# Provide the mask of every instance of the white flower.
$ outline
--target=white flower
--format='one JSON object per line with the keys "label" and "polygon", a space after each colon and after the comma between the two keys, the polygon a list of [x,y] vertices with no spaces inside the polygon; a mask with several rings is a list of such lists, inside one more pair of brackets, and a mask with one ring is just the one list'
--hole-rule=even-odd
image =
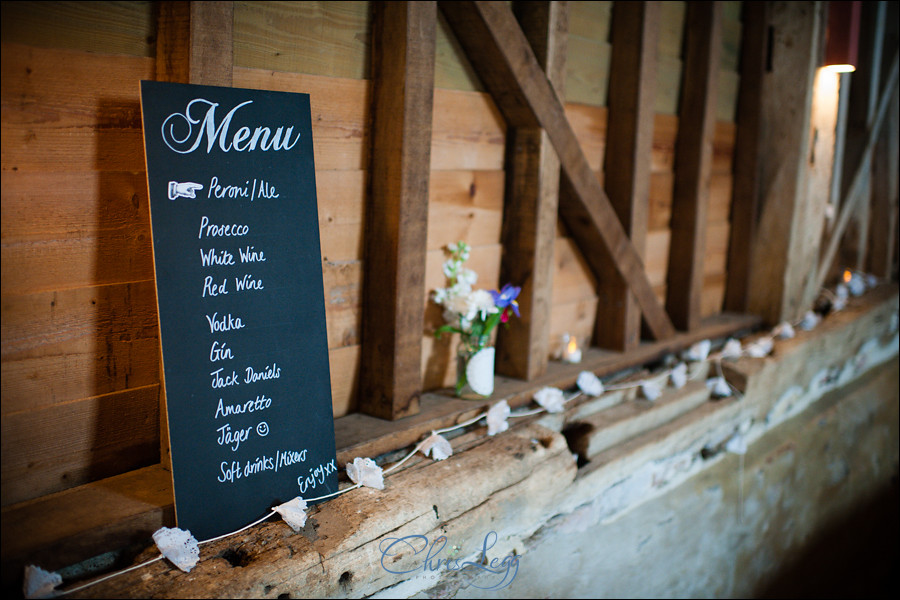
{"label": "white flower", "polygon": [[471,287],[477,282],[478,276],[476,272],[470,269],[461,268],[457,271],[456,276],[458,283]]}
{"label": "white flower", "polygon": [[771,337],[763,337],[748,345],[747,350],[747,354],[751,357],[758,358],[762,358],[769,355],[772,351],[773,347],[773,341]]}
{"label": "white flower", "polygon": [[280,514],[285,522],[296,532],[300,532],[305,525],[307,518],[306,511],[308,507],[306,501],[298,496],[287,502],[274,507],[274,510]]}
{"label": "white flower", "polygon": [[438,288],[434,290],[433,298],[435,303],[442,305],[445,303],[449,296],[449,290],[446,288]]}
{"label": "white flower", "polygon": [[795,332],[793,326],[789,322],[785,321],[780,324],[773,330],[773,334],[777,336],[780,339],[787,339],[795,337]]}
{"label": "white flower", "polygon": [[705,360],[709,353],[711,345],[710,340],[703,340],[692,345],[686,353],[684,357],[687,360],[699,362]]}
{"label": "white flower", "polygon": [[659,398],[662,392],[659,383],[651,380],[646,380],[641,383],[640,389],[645,399],[652,402]]}
{"label": "white flower", "polygon": [[162,554],[178,568],[185,572],[190,572],[199,560],[199,544],[189,531],[176,528],[161,527],[151,536]]}
{"label": "white flower", "polygon": [[510,414],[510,407],[505,399],[496,403],[488,410],[487,417],[488,435],[491,436],[507,431],[509,427],[507,420]]}
{"label": "white flower", "polygon": [[552,387],[545,387],[534,394],[534,400],[549,413],[563,412],[565,400],[563,393],[560,389]]}
{"label": "white flower", "polygon": [[470,254],[471,246],[463,241],[461,240],[454,244],[450,244],[446,247],[452,253],[458,254],[461,261],[464,261],[468,259]]}
{"label": "white flower", "polygon": [[732,391],[724,377],[715,377],[707,380],[706,384],[708,389],[709,389],[714,397],[727,397],[732,395]]}
{"label": "white flower", "polygon": [[849,292],[846,285],[840,282],[836,287],[834,293],[837,298],[845,300],[849,298]]}
{"label": "white flower", "polygon": [[459,296],[467,296],[471,293],[472,289],[470,285],[462,282],[458,282],[449,287],[450,296],[454,297]]}
{"label": "white flower", "polygon": [[62,578],[57,572],[49,572],[39,567],[32,565],[27,565],[25,569],[23,587],[23,596],[28,599],[49,597],[54,595],[56,587],[62,584]]}
{"label": "white flower", "polygon": [[810,310],[806,312],[799,326],[799,327],[805,331],[809,331],[813,329],[817,326],[821,319],[818,314]]}
{"label": "white flower", "polygon": [[687,383],[687,365],[682,362],[675,366],[670,373],[670,379],[674,387],[680,389]]}
{"label": "white flower", "polygon": [[473,320],[479,315],[483,321],[488,317],[486,315],[499,312],[489,291],[479,289],[474,291],[470,294],[468,299],[469,303],[469,312],[465,315],[469,320]]}
{"label": "white flower", "polygon": [[846,298],[837,297],[832,301],[831,306],[832,311],[837,312],[844,309],[848,303]]}
{"label": "white flower", "polygon": [[452,455],[452,447],[448,440],[436,433],[432,433],[424,442],[419,450],[427,457],[431,452],[431,459],[438,461],[443,460]]}
{"label": "white flower", "polygon": [[729,338],[726,343],[721,352],[721,356],[723,359],[730,358],[739,358],[742,353],[741,342],[733,338]]}
{"label": "white flower", "polygon": [[372,459],[356,457],[353,462],[346,465],[346,471],[352,482],[383,491],[384,485],[382,468],[377,465]]}
{"label": "white flower", "polygon": [[[452,289],[451,292],[444,305],[447,310],[455,315],[460,315],[465,316],[469,314],[470,308],[470,292],[464,293],[454,293]],[[456,318],[455,316],[448,320],[452,322]]]}
{"label": "white flower", "polygon": [[740,455],[746,454],[747,450],[747,445],[746,440],[742,434],[737,433],[727,442],[725,447],[728,452]]}
{"label": "white flower", "polygon": [[866,286],[866,282],[864,278],[858,274],[854,273],[852,275],[848,285],[850,292],[853,296],[859,296],[865,292]]}
{"label": "white flower", "polygon": [[446,260],[443,265],[443,272],[445,276],[449,279],[453,279],[455,277],[457,269],[461,266],[462,262],[452,259]]}
{"label": "white flower", "polygon": [[597,397],[604,393],[604,387],[601,380],[593,373],[589,371],[580,372],[576,382],[577,387],[584,393],[590,396]]}

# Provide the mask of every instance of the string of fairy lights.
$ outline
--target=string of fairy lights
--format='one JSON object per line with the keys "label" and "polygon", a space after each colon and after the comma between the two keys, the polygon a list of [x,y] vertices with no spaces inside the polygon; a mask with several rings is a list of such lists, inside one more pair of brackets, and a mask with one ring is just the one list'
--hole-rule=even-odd
{"label": "string of fairy lights", "polygon": [[[63,582],[61,575],[33,565],[26,566],[23,592],[26,598],[61,597],[142,568],[165,558],[182,571],[189,572],[200,560],[199,546],[237,535],[278,515],[297,533],[305,526],[309,503],[322,501],[362,487],[384,489],[384,477],[395,472],[418,453],[437,461],[446,459],[453,454],[452,444],[443,435],[473,427],[484,419],[489,437],[499,434],[509,429],[508,420],[564,411],[570,403],[584,396],[595,398],[610,392],[638,388],[642,399],[653,402],[661,395],[664,386],[682,387],[690,380],[708,372],[697,368],[691,376],[686,364],[707,362],[716,368],[714,375],[707,378],[706,383],[713,397],[740,396],[740,391],[726,380],[721,362],[746,356],[760,358],[767,356],[773,351],[774,340],[794,337],[796,329],[810,331],[818,325],[823,316],[844,309],[850,296],[858,296],[880,282],[875,276],[849,272],[834,290],[823,289],[817,311],[810,310],[794,323],[785,322],[744,345],[736,339],[729,338],[717,352],[711,353],[712,341],[704,340],[696,343],[683,353],[677,364],[644,378],[605,385],[593,372],[583,370],[578,376],[574,390],[567,392],[554,387],[546,387],[535,392],[533,399],[538,407],[513,411],[503,398],[478,415],[458,424],[432,431],[397,462],[383,468],[370,458],[357,458],[345,468],[351,483],[333,493],[311,498],[296,497],[290,501],[275,507],[263,517],[235,531],[198,542],[187,530],[163,527],[152,536],[160,552],[159,556],[67,589],[57,589]],[[743,457],[746,447],[745,441],[737,436],[727,444],[727,449]]]}

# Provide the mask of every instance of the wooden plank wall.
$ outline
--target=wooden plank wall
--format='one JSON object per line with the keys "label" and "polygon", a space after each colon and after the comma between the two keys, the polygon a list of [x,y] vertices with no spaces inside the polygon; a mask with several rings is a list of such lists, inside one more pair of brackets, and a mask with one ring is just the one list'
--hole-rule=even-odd
{"label": "wooden plank wall", "polygon": [[[2,502],[3,506],[159,462],[159,351],[139,104],[139,80],[155,78],[156,12],[152,2],[21,2],[2,5]],[[360,305],[365,205],[369,157],[371,8],[368,2],[235,2],[234,86],[310,93],[312,105],[327,323],[335,417],[354,411],[359,363]],[[425,290],[444,285],[442,247],[461,238],[474,246],[469,265],[480,273],[479,288],[499,286],[504,178],[505,125],[440,16],[438,21],[426,253]],[[662,9],[648,232],[647,270],[658,296],[664,300],[673,178],[684,2],[665,2]],[[602,180],[611,2],[571,3],[566,81],[567,114],[598,178]],[[724,7],[723,40],[702,314],[719,313],[724,288],[741,3],[729,1]],[[596,311],[595,286],[582,257],[561,228],[556,237],[550,349],[557,352],[564,331],[589,340]],[[439,340],[423,336],[422,371],[425,390],[451,384],[455,376],[452,339]],[[441,324],[440,310],[426,298],[426,328]]]}

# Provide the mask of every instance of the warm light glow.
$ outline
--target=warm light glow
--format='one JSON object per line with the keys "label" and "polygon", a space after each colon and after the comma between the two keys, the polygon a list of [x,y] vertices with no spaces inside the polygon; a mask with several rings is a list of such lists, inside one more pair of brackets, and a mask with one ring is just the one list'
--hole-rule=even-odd
{"label": "warm light glow", "polygon": [[834,73],[849,73],[855,71],[855,66],[848,64],[835,64],[824,66],[823,68]]}
{"label": "warm light glow", "polygon": [[843,274],[843,280],[845,283],[849,283],[852,279],[852,274],[850,270],[845,270]]}
{"label": "warm light glow", "polygon": [[567,353],[571,355],[573,353],[577,350],[577,340],[574,336],[570,338],[570,339],[567,346]]}

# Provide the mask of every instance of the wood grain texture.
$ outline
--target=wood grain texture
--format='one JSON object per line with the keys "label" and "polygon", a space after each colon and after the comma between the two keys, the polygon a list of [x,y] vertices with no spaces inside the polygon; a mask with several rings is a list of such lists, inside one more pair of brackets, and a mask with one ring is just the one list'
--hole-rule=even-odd
{"label": "wood grain texture", "polygon": [[2,41],[48,48],[61,48],[106,54],[118,54],[151,58],[155,56],[156,28],[156,10],[153,2],[138,0],[132,1],[83,2],[73,1],[33,1],[5,2],[3,6]]}
{"label": "wood grain texture", "polygon": [[434,93],[431,157],[431,170],[502,170],[504,166],[506,125],[489,94],[436,89]]}
{"label": "wood grain texture", "polygon": [[158,383],[158,330],[154,282],[150,280],[136,283],[100,286],[31,294],[2,296],[2,323],[3,415],[26,411],[137,387]]}
{"label": "wood grain texture", "polygon": [[867,142],[861,154],[858,158],[850,180],[846,197],[842,198],[840,204],[841,208],[830,237],[826,243],[820,259],[816,277],[817,289],[823,285],[834,261],[840,242],[866,187],[871,158],[877,139],[878,135],[888,109],[892,92],[900,80],[898,73],[898,54],[895,52],[885,87],[878,104],[874,119],[868,133]]}
{"label": "wood grain texture", "polygon": [[146,179],[144,173],[83,171],[67,172],[46,172],[27,171],[4,173],[2,193],[2,236],[3,294],[20,294],[149,279],[153,277]]}
{"label": "wood grain texture", "polygon": [[714,135],[716,98],[721,46],[721,6],[714,2],[689,2],[686,17],[686,47],[679,124],[671,227],[672,231],[667,279],[666,308],[678,329],[689,330],[699,325],[701,314],[700,305],[703,283],[702,278]]}
{"label": "wood grain texture", "polygon": [[453,90],[464,91],[485,92],[484,87],[452,32],[443,16],[439,10],[435,44],[435,87]]}
{"label": "wood grain texture", "polygon": [[439,250],[462,239],[473,246],[499,243],[503,223],[505,171],[448,171],[431,171],[429,182],[429,196],[427,242],[427,251]]}
{"label": "wood grain texture", "polygon": [[[508,129],[507,150],[507,187],[505,201],[502,239],[504,250],[500,276],[502,282],[521,287],[518,302],[521,317],[509,327],[498,330],[496,360],[497,372],[507,376],[531,380],[545,372],[549,353],[549,334],[555,233],[557,221],[557,202],[559,187],[559,161],[546,134],[539,128],[516,127]],[[556,2],[528,2],[514,5],[516,17],[533,51],[559,96],[563,97],[568,25],[568,4]]]}
{"label": "wood grain texture", "polygon": [[369,170],[371,141],[370,137],[371,81],[337,78],[236,67],[234,71],[234,86],[244,88],[305,93],[310,95],[313,146],[317,170]]}
{"label": "wood grain texture", "polygon": [[671,323],[657,301],[644,275],[640,259],[624,232],[596,178],[591,171],[565,116],[560,102],[538,64],[512,14],[507,7],[488,3],[442,3],[442,9],[483,79],[490,87],[508,124],[532,127],[540,124],[547,133],[559,157],[567,178],[573,185],[578,201],[566,202],[560,199],[561,213],[583,248],[593,248],[605,243],[638,299],[653,334],[663,338],[672,333]]}
{"label": "wood grain texture", "polygon": [[[847,114],[844,162],[842,168],[840,199],[847,198],[858,158],[864,152],[881,93],[882,62],[890,60],[890,56],[883,56],[884,46],[886,8],[887,2],[863,3],[861,9],[857,69],[852,73]],[[840,262],[844,266],[859,270],[865,266],[866,258],[869,218],[868,210],[871,193],[870,165],[865,168],[863,184],[866,201],[857,204],[843,235],[839,249]]]}
{"label": "wood grain texture", "polygon": [[367,172],[362,170],[345,171],[327,170],[316,170],[316,187],[321,250],[323,263],[338,263],[346,261],[359,261],[363,254],[363,233],[364,225]]}
{"label": "wood grain texture", "polygon": [[133,57],[112,57],[68,50],[46,50],[3,42],[0,54],[0,69],[3,82],[2,102],[3,110],[0,163],[3,171],[32,171],[103,170],[139,172],[144,170],[143,145],[141,131],[138,81],[154,78],[154,63],[152,59]]}
{"label": "wood grain texture", "polygon": [[87,484],[39,499],[3,508],[2,551],[3,586],[17,584],[26,564],[39,564],[50,570],[58,570],[105,552],[116,552],[133,540],[149,539],[153,532],[163,526],[173,526],[175,522],[171,473],[157,465],[139,469],[101,481]]}
{"label": "wood grain texture", "polygon": [[366,239],[359,408],[368,414],[391,420],[416,414],[421,390],[420,359],[424,314],[421,299],[424,289],[427,230],[422,226],[427,218],[434,75],[434,37],[437,7],[433,2],[413,3],[389,2],[375,7],[374,39],[373,144],[371,179],[372,198],[366,214],[367,232]]}
{"label": "wood grain texture", "polygon": [[872,198],[871,202],[869,246],[867,254],[867,272],[886,279],[890,278],[893,271],[894,249],[896,245],[896,225],[898,209],[898,175],[896,166],[900,160],[898,153],[898,136],[894,135],[900,128],[898,121],[898,91],[895,87],[888,112],[887,121],[884,125],[873,153],[872,176]]}
{"label": "wood grain texture", "polygon": [[740,86],[737,105],[737,131],[734,148],[735,160],[733,183],[731,220],[732,234],[728,252],[728,269],[729,275],[726,286],[725,309],[739,312],[747,309],[751,250],[755,237],[760,193],[759,178],[760,165],[763,159],[761,143],[761,121],[763,97],[763,82],[766,67],[768,32],[768,7],[767,3],[745,2]]}
{"label": "wood grain texture", "polygon": [[[649,211],[649,195],[657,64],[656,47],[659,29],[660,6],[655,2],[615,3],[613,10],[612,57],[610,68],[610,90],[606,150],[604,154],[604,187],[618,218],[640,257],[644,259]],[[637,301],[608,253],[600,253],[601,272],[598,277],[604,282],[598,293],[598,310],[593,342],[600,347],[622,351],[635,347],[640,341],[641,316]]]}
{"label": "wood grain texture", "polygon": [[359,1],[329,2],[321,1],[291,2],[289,1],[234,1],[234,64],[243,67],[275,71],[357,79],[370,79],[371,3]]}
{"label": "wood grain texture", "polygon": [[160,3],[157,31],[156,62],[156,79],[162,81],[231,87],[233,78],[233,46],[234,3],[229,1],[187,2],[164,1]]}
{"label": "wood grain texture", "polygon": [[803,285],[811,266],[801,246],[802,231],[808,225],[799,218],[805,211],[805,204],[810,201],[803,184],[807,165],[813,77],[818,64],[818,47],[819,15],[813,2],[775,3],[769,17],[773,33],[771,69],[764,78],[763,123],[763,153],[766,158],[760,178],[762,192],[760,220],[751,260],[752,267],[748,309],[772,324],[797,318],[807,307],[800,304]]}
{"label": "wood grain texture", "polygon": [[4,415],[2,422],[2,502],[4,506],[159,462],[159,385],[153,385],[40,409]]}

